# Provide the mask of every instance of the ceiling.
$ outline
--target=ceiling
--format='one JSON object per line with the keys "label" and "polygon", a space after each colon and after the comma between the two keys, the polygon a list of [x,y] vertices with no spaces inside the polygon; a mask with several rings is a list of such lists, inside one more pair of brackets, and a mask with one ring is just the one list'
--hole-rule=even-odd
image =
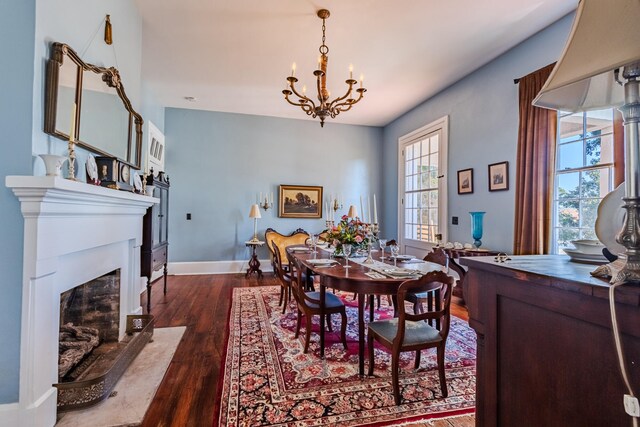
{"label": "ceiling", "polygon": [[[312,73],[317,66],[318,48],[321,43],[321,21],[316,15],[317,9],[328,8],[332,14],[326,22],[326,43],[329,48],[328,86],[333,98],[345,91],[349,65],[353,63],[355,79],[364,74],[365,98],[350,111],[328,122],[383,126],[399,116],[575,9],[578,0],[405,0],[399,1],[373,0],[135,0],[143,18],[143,76],[162,105],[173,107],[302,119],[308,118],[300,108],[287,104],[282,93],[293,62],[297,63],[296,75],[308,88],[315,88],[315,78]],[[195,97],[196,101],[188,101],[184,97]]]}

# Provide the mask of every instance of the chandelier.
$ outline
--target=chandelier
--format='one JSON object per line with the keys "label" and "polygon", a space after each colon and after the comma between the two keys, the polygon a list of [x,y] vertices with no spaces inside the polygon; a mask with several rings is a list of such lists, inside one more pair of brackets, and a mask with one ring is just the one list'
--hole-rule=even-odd
{"label": "chandelier", "polygon": [[[325,42],[325,21],[330,15],[329,10],[323,9],[317,11],[317,16],[322,19],[322,44],[319,49],[320,55],[318,62],[318,69],[312,73],[316,76],[317,94],[318,105],[310,98],[306,96],[306,86],[303,86],[301,95],[296,89],[294,84],[299,81],[294,75],[297,64],[293,63],[291,76],[287,78],[288,84],[286,89],[282,91],[286,101],[295,106],[299,106],[306,114],[314,118],[319,117],[322,128],[326,117],[334,118],[342,112],[351,110],[352,106],[361,100],[366,90],[363,86],[363,75],[360,76],[360,87],[355,90],[358,94],[356,99],[353,98],[353,86],[358,83],[353,77],[353,66],[349,68],[349,78],[345,82],[348,86],[346,93],[341,97],[330,100],[330,93],[326,86],[327,66],[329,49]],[[292,94],[299,99],[297,101],[289,99]]]}

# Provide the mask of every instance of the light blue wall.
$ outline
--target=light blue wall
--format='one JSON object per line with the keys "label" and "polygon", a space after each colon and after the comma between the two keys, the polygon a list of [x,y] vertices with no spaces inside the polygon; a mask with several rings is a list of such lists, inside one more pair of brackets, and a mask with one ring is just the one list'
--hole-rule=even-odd
{"label": "light blue wall", "polygon": [[[449,218],[448,223],[449,241],[471,242],[471,228],[469,211],[486,211],[484,226],[483,246],[502,251],[512,252],[515,193],[515,165],[519,114],[518,109],[518,86],[513,83],[513,78],[518,78],[557,60],[566,41],[573,19],[572,13],[423,103],[386,126],[383,131],[383,140],[385,216],[390,227],[397,229],[397,176],[398,172],[397,161],[398,138],[445,115],[449,115],[448,208]],[[488,189],[487,165],[505,160],[509,162],[509,176],[510,190],[490,193]],[[474,168],[474,194],[457,195],[457,170]],[[451,225],[451,216],[459,216],[459,225]]]}
{"label": "light blue wall", "polygon": [[[117,65],[124,82],[127,94],[135,107],[144,117],[147,113],[156,119],[156,123],[162,130],[164,110],[141,84],[142,21],[132,0],[56,0],[5,0],[0,3],[0,45],[5,58],[0,64],[0,131],[0,270],[2,278],[0,306],[0,404],[17,401],[19,389],[19,362],[23,251],[23,222],[18,201],[4,185],[5,175],[44,175],[44,167],[37,154],[44,153],[65,154],[66,143],[43,133],[45,73],[50,43],[56,41],[67,43],[80,53],[84,49],[107,13],[111,14],[114,31],[114,47],[106,46],[98,34],[83,56],[85,61],[99,65]],[[82,166],[87,152],[78,149],[78,160]],[[78,175],[84,180],[84,172]]]}
{"label": "light blue wall", "polygon": [[27,175],[31,173],[31,145],[34,33],[35,21],[35,0],[8,0],[0,2],[0,50],[5,58],[0,62],[0,135],[0,270],[2,277],[0,304],[0,384],[0,404],[18,401],[20,323],[22,283],[23,246],[23,221],[18,200],[9,189],[4,186],[5,175]]}
{"label": "light blue wall", "polygon": [[[359,204],[359,196],[381,192],[381,128],[327,123],[322,129],[317,121],[283,119],[268,117],[167,108],[165,122],[167,146],[166,168],[171,179],[169,232],[170,244],[169,256],[171,262],[226,260],[245,260],[249,258],[244,243],[253,236],[253,221],[248,217],[250,206],[254,203],[258,192],[273,192],[276,204],[278,184],[319,185],[324,187],[325,194],[343,192],[345,201],[344,214],[350,204]],[[258,221],[259,236],[268,226],[287,233],[299,227],[316,232],[324,230],[324,219],[278,219],[276,208],[267,212]],[[186,213],[192,213],[192,220],[186,221]],[[266,257],[266,247],[259,256]]]}

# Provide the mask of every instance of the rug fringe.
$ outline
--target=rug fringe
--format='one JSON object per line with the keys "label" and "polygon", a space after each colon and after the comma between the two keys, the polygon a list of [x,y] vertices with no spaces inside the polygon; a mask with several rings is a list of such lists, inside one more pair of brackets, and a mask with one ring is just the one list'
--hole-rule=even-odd
{"label": "rug fringe", "polygon": [[475,416],[475,411],[470,411],[472,412],[458,414],[439,418],[434,418],[432,417],[427,419],[419,420],[406,421],[396,424],[388,424],[387,427],[405,427],[419,425],[435,425],[435,423],[443,420],[447,420],[465,417],[471,416]]}

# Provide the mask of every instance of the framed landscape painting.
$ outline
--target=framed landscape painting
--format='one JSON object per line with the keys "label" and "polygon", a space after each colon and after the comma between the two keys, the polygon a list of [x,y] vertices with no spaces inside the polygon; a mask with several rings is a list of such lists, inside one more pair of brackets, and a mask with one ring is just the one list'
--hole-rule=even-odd
{"label": "framed landscape painting", "polygon": [[509,189],[508,176],[508,161],[488,165],[489,191],[501,191]]}
{"label": "framed landscape painting", "polygon": [[322,218],[323,187],[319,186],[281,185],[280,185],[279,188],[279,217],[284,218]]}
{"label": "framed landscape painting", "polygon": [[473,168],[461,170],[457,171],[458,179],[458,194],[468,194],[473,193]]}

